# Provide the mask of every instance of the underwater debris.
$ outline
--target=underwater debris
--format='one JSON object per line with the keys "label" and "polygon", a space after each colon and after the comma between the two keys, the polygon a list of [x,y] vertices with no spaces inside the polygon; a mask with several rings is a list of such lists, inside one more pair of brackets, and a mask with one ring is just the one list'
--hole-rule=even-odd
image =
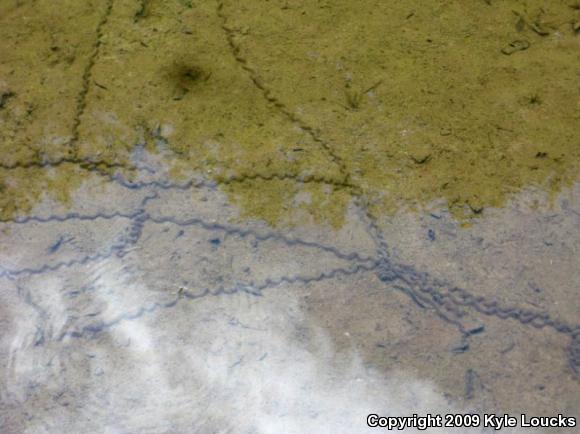
{"label": "underwater debris", "polygon": [[523,51],[527,50],[530,46],[530,43],[526,40],[515,40],[508,44],[508,45],[501,49],[501,52],[506,55],[510,55],[515,53],[519,51]]}
{"label": "underwater debris", "polygon": [[208,81],[211,76],[211,72],[207,72],[202,68],[196,65],[178,62],[172,66],[169,72],[169,78],[175,87],[175,91],[174,100],[180,100],[187,94],[192,91],[194,87],[203,82]]}
{"label": "underwater debris", "polygon": [[0,109],[3,109],[10,98],[12,98],[16,96],[14,92],[10,91],[6,91],[1,93],[0,94]]}

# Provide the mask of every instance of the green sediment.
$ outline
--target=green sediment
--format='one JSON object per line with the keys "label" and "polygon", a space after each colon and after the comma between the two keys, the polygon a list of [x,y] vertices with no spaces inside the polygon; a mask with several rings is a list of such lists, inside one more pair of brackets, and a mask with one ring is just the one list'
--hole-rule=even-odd
{"label": "green sediment", "polygon": [[575,29],[580,18],[580,5],[562,1],[447,1],[269,1],[243,0],[216,2],[142,0],[90,1],[5,1],[0,1],[0,164],[0,218],[27,213],[44,194],[65,202],[89,172],[67,162],[48,169],[29,166],[32,161],[88,160],[129,166],[136,144],[144,144],[149,151],[160,155],[176,177],[193,170],[221,183],[221,187],[240,208],[243,218],[260,218],[273,225],[290,225],[304,221],[340,226],[353,193],[366,195],[376,213],[392,213],[403,207],[419,208],[443,198],[459,221],[467,222],[488,207],[500,207],[516,192],[532,184],[555,194],[578,179],[580,156],[580,37]]}

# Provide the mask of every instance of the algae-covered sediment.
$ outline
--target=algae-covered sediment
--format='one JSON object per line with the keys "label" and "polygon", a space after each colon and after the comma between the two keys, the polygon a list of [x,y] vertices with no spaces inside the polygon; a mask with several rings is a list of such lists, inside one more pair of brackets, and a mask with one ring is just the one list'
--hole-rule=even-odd
{"label": "algae-covered sediment", "polygon": [[[27,212],[45,194],[64,201],[88,173],[78,165],[87,161],[129,166],[137,146],[161,155],[174,174],[190,169],[218,181],[245,217],[260,218],[277,225],[311,220],[339,226],[352,194],[364,194],[377,213],[393,212],[402,207],[418,207],[443,198],[457,218],[466,221],[488,207],[498,207],[523,186],[538,185],[553,193],[578,179],[580,155],[580,3],[570,1],[438,1],[434,0],[364,1],[243,0],[229,1],[137,0],[81,1],[0,1],[0,216],[4,219]],[[42,163],[66,160],[48,170]]]}

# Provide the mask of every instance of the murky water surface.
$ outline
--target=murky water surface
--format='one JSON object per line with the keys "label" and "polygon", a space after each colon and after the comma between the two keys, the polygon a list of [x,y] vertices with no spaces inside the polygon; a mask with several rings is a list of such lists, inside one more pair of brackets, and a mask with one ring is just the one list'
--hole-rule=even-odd
{"label": "murky water surface", "polygon": [[[0,0],[0,433],[205,433],[280,434],[373,432],[366,415],[399,416],[476,413],[482,417],[478,427],[433,429],[427,432],[493,432],[482,425],[485,413],[517,416],[519,426],[501,432],[531,432],[520,424],[520,415],[580,418],[580,33],[580,4],[574,1],[513,0],[441,1],[165,0]],[[538,428],[533,432],[580,432],[578,427]]]}

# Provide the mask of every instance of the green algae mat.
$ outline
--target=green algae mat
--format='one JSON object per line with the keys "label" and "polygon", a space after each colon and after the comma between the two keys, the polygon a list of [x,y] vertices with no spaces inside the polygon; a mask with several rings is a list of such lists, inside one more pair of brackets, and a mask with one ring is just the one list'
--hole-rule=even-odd
{"label": "green algae mat", "polygon": [[0,0],[0,216],[3,220],[26,214],[44,196],[66,202],[94,167],[104,172],[120,170],[130,177],[136,149],[145,149],[158,158],[176,180],[195,173],[215,182],[240,208],[243,217],[262,219],[275,226],[311,222],[340,226],[352,197],[362,197],[373,212],[387,215],[401,209],[423,209],[443,199],[456,218],[466,224],[489,207],[501,207],[511,196],[530,185],[554,194],[578,180],[580,156],[580,2],[573,0],[476,0],[472,1],[408,0],[270,0],[200,1],[190,0]]}

